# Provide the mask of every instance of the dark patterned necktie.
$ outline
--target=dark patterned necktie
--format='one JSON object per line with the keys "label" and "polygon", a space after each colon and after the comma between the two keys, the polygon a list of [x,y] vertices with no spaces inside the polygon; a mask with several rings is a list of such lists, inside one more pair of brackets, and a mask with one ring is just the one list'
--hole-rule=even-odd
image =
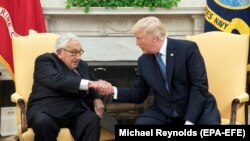
{"label": "dark patterned necktie", "polygon": [[76,70],[74,69],[73,71],[76,76],[81,77],[80,73]]}

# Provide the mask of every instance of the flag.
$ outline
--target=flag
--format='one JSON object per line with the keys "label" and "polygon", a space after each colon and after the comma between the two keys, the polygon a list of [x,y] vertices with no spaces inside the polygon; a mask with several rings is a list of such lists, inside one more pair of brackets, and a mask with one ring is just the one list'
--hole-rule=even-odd
{"label": "flag", "polygon": [[34,30],[38,32],[46,32],[46,29],[42,10],[40,2],[40,0],[0,0],[0,62],[7,70],[10,74],[13,79],[14,79],[14,70],[13,61],[12,48],[11,37],[16,36],[23,36],[28,35],[30,29]]}
{"label": "flag", "polygon": [[211,31],[216,31],[216,30],[238,34],[250,34],[250,0],[207,0],[207,4],[205,16],[205,21],[204,32]]}
{"label": "flag", "polygon": [[[249,34],[250,36],[250,0],[207,0],[207,5],[205,15],[205,17],[204,32],[213,31],[220,31],[238,34]],[[249,49],[248,64],[250,63],[250,51]]]}

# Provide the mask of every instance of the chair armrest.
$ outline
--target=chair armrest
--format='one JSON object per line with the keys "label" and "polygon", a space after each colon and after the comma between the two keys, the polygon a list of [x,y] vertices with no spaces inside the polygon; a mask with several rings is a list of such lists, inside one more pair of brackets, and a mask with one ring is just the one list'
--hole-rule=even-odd
{"label": "chair armrest", "polygon": [[238,103],[248,102],[249,100],[249,95],[248,94],[244,92],[245,93],[242,93],[238,95],[234,98],[234,100],[238,100],[240,102]]}
{"label": "chair armrest", "polygon": [[11,101],[14,103],[18,103],[18,99],[19,101],[20,99],[24,101],[23,97],[18,93],[16,92],[17,93],[13,93],[11,96]]}
{"label": "chair armrest", "polygon": [[230,124],[236,124],[236,120],[237,108],[238,104],[245,103],[243,102],[248,102],[249,100],[249,96],[248,94],[244,92],[245,93],[242,93],[236,96],[233,100],[231,104],[231,113],[230,120]]}
{"label": "chair armrest", "polygon": [[26,109],[26,105],[24,100],[22,96],[16,92],[17,93],[12,94],[11,97],[11,101],[15,103],[16,103],[17,108],[19,108],[21,109],[17,111],[19,112],[20,110],[21,122],[21,131],[22,133],[26,131],[27,131],[27,124]]}

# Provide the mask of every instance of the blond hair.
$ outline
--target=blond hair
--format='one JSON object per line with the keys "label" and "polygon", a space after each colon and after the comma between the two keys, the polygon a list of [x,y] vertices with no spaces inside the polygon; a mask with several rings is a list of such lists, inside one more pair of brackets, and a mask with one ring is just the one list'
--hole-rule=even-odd
{"label": "blond hair", "polygon": [[148,17],[146,17],[141,19],[131,28],[131,32],[134,34],[140,30],[144,30],[144,35],[149,36],[156,36],[160,38],[158,39],[164,40],[166,37],[166,30],[165,25],[163,25],[161,21],[156,17],[152,16]]}

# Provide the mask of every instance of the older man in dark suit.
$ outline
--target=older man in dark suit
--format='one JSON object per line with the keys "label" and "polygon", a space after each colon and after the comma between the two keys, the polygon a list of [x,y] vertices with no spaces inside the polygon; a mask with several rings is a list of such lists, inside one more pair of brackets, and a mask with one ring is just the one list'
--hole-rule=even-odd
{"label": "older man in dark suit", "polygon": [[35,141],[55,141],[61,127],[65,127],[69,128],[72,135],[76,141],[99,141],[100,131],[100,120],[103,116],[104,110],[104,106],[100,95],[93,89],[90,87],[101,87],[105,85],[105,81],[96,81],[89,71],[87,63],[80,59],[84,51],[77,36],[67,33],[69,34],[63,34],[57,39],[55,53],[46,53],[39,56],[35,61],[34,80],[32,91],[28,103],[27,115],[28,119],[28,126],[34,129],[35,137]]}

